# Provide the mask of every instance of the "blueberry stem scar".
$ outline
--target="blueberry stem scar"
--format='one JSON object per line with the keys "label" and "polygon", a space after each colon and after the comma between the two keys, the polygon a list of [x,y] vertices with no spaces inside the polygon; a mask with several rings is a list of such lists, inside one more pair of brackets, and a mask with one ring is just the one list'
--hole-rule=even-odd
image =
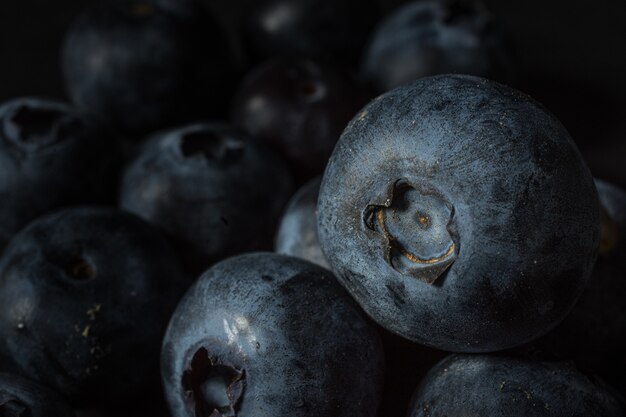
{"label": "blueberry stem scar", "polygon": [[455,253],[455,245],[453,241],[445,254],[441,256],[427,259],[423,259],[416,255],[408,251],[398,243],[397,239],[387,230],[385,215],[383,208],[378,211],[378,220],[384,235],[388,240],[391,246],[400,252],[405,257],[412,262],[417,264],[430,265],[445,261]]}

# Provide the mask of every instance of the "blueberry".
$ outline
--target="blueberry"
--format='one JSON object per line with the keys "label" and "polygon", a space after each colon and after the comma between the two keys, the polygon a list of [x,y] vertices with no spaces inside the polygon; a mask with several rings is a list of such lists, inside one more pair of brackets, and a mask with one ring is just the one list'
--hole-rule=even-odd
{"label": "blueberry", "polygon": [[358,307],[328,271],[303,260],[274,254],[257,253],[238,256],[218,263],[206,272],[187,293],[173,315],[164,341],[162,357],[162,377],[173,417],[194,416],[264,417],[275,416],[346,416],[355,417],[375,415],[380,396],[383,360],[379,337],[375,330],[366,320]]}
{"label": "blueberry", "polygon": [[420,79],[379,97],[353,119],[338,142],[323,177],[318,205],[319,234],[322,248],[339,279],[370,316],[385,328],[413,341],[446,350],[476,352],[497,350],[522,344],[549,331],[564,318],[582,292],[595,261],[599,238],[600,210],[592,176],[563,126],[532,99],[508,87],[473,76],[446,75]]}
{"label": "blueberry", "polygon": [[304,185],[291,199],[282,217],[278,230],[275,243],[275,252],[307,260],[328,269],[329,265],[321,249],[317,227],[317,201],[322,177],[316,177]]}
{"label": "blueberry", "polygon": [[33,219],[49,211],[65,206],[83,203],[113,203],[119,148],[115,139],[107,135],[102,128],[64,104],[35,98],[22,98],[10,101],[0,107],[0,250],[16,232]]}
{"label": "blueberry", "polygon": [[506,81],[510,78],[512,60],[503,37],[495,26],[491,16],[477,0],[419,0],[405,4],[379,24],[377,29],[371,37],[362,58],[361,71],[363,77],[374,84],[381,91],[386,91],[421,77],[440,74],[453,73],[469,74]]}
{"label": "blueberry", "polygon": [[599,255],[588,284],[573,310],[564,321],[544,338],[536,343],[537,347],[559,357],[575,360],[579,365],[592,370],[616,386],[626,389],[626,379],[623,372],[626,367],[626,359],[623,354],[626,349],[626,306],[623,301],[626,293],[626,222],[626,192],[606,182],[597,179],[596,183],[603,212],[601,237]]}
{"label": "blueberry", "polygon": [[233,99],[232,118],[235,124],[256,138],[270,144],[284,155],[296,177],[302,181],[321,174],[341,133],[354,114],[368,101],[369,95],[349,74],[340,68],[309,60],[282,60],[268,62],[250,73],[243,81]]}
{"label": "blueberry", "polygon": [[31,381],[15,375],[4,373],[0,373],[0,416],[5,417],[74,417],[74,413],[59,395],[42,386]]}
{"label": "blueberry", "polygon": [[12,239],[0,261],[0,363],[5,362],[13,369],[52,388],[68,397],[75,406],[113,405],[128,395],[139,402],[151,379],[158,380],[156,372],[161,340],[171,313],[190,280],[183,272],[172,248],[160,233],[143,221],[130,214],[103,208],[78,208],[66,210],[37,219]]}
{"label": "blueberry", "polygon": [[286,166],[278,157],[268,150],[252,142],[243,134],[223,124],[196,124],[160,133],[150,139],[127,169],[123,177],[120,202],[121,207],[163,228],[174,239],[191,268],[200,272],[216,261],[241,252],[271,248],[274,231],[283,208],[292,192],[292,182]]}
{"label": "blueberry", "polygon": [[560,363],[542,362],[519,358],[500,356],[470,355],[453,355],[443,360],[429,372],[415,393],[409,412],[408,417],[429,416],[435,417],[452,416],[460,417],[481,416],[533,417],[553,416],[622,417],[626,411],[625,403],[612,388],[593,376],[581,373],[570,363]]}
{"label": "blueberry", "polygon": [[327,1],[305,0],[258,0],[247,15],[244,24],[244,39],[250,53],[255,57],[263,58],[278,57],[306,57],[319,58],[335,62],[352,63],[356,61],[365,42],[378,17],[378,8],[376,0],[341,0]]}
{"label": "blueberry", "polygon": [[194,1],[136,0],[115,0],[100,3],[86,11],[73,25],[67,33],[62,52],[62,68],[68,92],[74,103],[98,114],[109,123],[125,133],[140,134],[177,124],[201,119],[208,115],[218,115],[229,92],[234,68],[226,37],[213,18]]}

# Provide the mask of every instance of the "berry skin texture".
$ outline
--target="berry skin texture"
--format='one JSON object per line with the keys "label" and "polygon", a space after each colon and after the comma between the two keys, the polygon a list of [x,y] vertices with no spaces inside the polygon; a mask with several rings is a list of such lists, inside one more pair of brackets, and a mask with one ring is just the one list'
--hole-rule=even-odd
{"label": "berry skin texture", "polygon": [[499,356],[469,355],[460,354],[448,357],[433,368],[421,383],[414,395],[408,417],[442,417],[447,416],[464,417],[487,416],[529,417],[622,417],[626,411],[623,399],[610,387],[596,377],[583,374],[576,369],[572,363],[562,362],[556,363],[533,361],[527,359]]}
{"label": "berry skin texture", "polygon": [[104,1],[84,12],[69,29],[64,42],[61,59],[63,73],[68,94],[76,105],[99,115],[106,123],[127,134],[140,136],[155,130],[219,115],[232,86],[233,65],[226,37],[213,18],[194,1],[132,0]]}
{"label": "berry skin texture", "polygon": [[527,96],[494,82],[471,76],[446,75],[420,79],[383,95],[364,108],[350,123],[336,146],[323,178],[318,205],[319,234],[322,248],[340,281],[376,323],[412,341],[445,350],[471,352],[493,351],[520,345],[549,331],[566,316],[583,290],[596,258],[600,227],[600,211],[593,179],[567,132],[557,120]]}
{"label": "berry skin texture", "polygon": [[71,408],[67,405],[59,395],[46,388],[31,381],[15,375],[4,373],[0,373],[0,416],[7,417],[76,417]]}
{"label": "berry skin texture", "polygon": [[170,316],[177,302],[190,283],[173,249],[159,232],[134,215],[107,208],[77,208],[62,211],[37,219],[15,236],[7,247],[0,261],[0,363],[61,393],[76,407],[118,404],[129,395],[137,402],[152,379],[158,380],[157,372],[161,341]]}
{"label": "berry skin texture", "polygon": [[232,116],[233,123],[248,133],[254,138],[271,146],[283,155],[297,179],[303,182],[315,176],[321,175],[336,143],[346,125],[360,108],[367,103],[370,97],[369,92],[363,87],[346,71],[338,67],[306,59],[298,60],[278,60],[270,61],[258,67],[247,76],[239,87],[233,99]]}
{"label": "berry skin texture", "polygon": [[329,271],[303,260],[269,253],[256,253],[230,258],[217,264],[203,274],[181,301],[172,318],[164,341],[161,366],[164,387],[173,417],[219,416],[223,417],[318,416],[355,417],[376,416],[383,379],[383,353],[378,334]]}
{"label": "berry skin texture", "polygon": [[379,91],[383,92],[422,77],[450,73],[469,74],[504,81],[511,77],[511,60],[504,39],[495,26],[492,18],[480,3],[474,0],[420,0],[407,3],[381,22],[371,37],[364,52],[360,70],[363,78],[373,83]]}
{"label": "berry skin texture", "polygon": [[322,251],[317,230],[317,203],[321,181],[321,177],[316,177],[304,185],[291,199],[280,222],[276,238],[275,249],[276,253],[297,257],[329,269],[331,269]]}
{"label": "berry skin texture", "polygon": [[64,104],[36,98],[20,98],[4,103],[0,108],[0,252],[12,236],[33,219],[52,210],[67,206],[79,204],[112,203],[114,199],[119,153],[119,146],[115,139],[107,136],[106,131],[92,121]]}
{"label": "berry skin texture", "polygon": [[240,132],[221,124],[197,124],[160,133],[149,139],[136,158],[127,168],[123,176],[120,194],[121,207],[161,227],[172,237],[191,269],[200,273],[213,263],[226,257],[247,251],[270,249],[279,217],[292,192],[293,185],[287,167],[277,155],[260,145],[256,144]]}

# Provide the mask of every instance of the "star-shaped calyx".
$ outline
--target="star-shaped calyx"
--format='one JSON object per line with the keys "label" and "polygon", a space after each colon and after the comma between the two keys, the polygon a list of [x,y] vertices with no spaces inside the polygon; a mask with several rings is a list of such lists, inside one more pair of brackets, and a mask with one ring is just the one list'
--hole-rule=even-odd
{"label": "star-shaped calyx", "polygon": [[454,206],[436,190],[412,185],[406,180],[401,179],[393,182],[383,195],[367,206],[364,212],[364,222],[368,229],[380,235],[384,244],[383,250],[386,262],[399,273],[416,278],[428,284],[433,284],[454,262],[458,254],[458,238],[453,237],[454,233],[452,225],[454,214]]}
{"label": "star-shaped calyx", "polygon": [[203,347],[196,351],[191,362],[191,366],[184,372],[182,380],[183,388],[187,396],[188,402],[195,410],[195,417],[236,417],[239,404],[242,398],[245,385],[245,372],[231,364],[210,356],[208,350]]}

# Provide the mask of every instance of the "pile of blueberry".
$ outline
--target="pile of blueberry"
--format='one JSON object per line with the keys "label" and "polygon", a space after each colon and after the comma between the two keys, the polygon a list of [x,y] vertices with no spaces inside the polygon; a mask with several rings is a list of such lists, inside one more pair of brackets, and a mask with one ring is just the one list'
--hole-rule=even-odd
{"label": "pile of blueberry", "polygon": [[87,9],[68,30],[59,56],[70,105],[40,98],[16,98],[0,105],[0,417],[102,417],[123,416],[188,417],[378,417],[562,416],[615,417],[626,415],[626,192],[593,176],[565,127],[543,106],[516,89],[515,53],[491,14],[476,0],[413,0],[382,19],[374,0],[259,0],[243,11],[242,26],[226,33],[208,9],[196,0],[107,0]]}

